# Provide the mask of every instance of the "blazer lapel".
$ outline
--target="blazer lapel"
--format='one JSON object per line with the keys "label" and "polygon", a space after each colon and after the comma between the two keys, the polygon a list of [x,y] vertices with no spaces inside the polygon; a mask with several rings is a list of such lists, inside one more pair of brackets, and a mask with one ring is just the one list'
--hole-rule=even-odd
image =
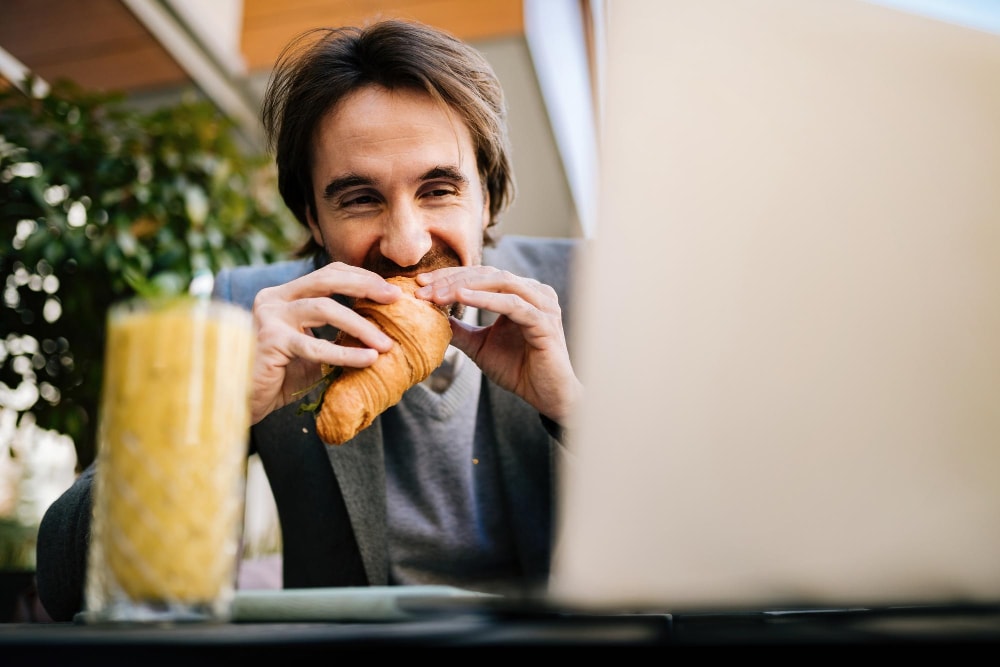
{"label": "blazer lapel", "polygon": [[376,419],[371,426],[361,432],[354,438],[340,445],[327,445],[327,453],[339,484],[370,585],[386,585],[388,581],[388,562],[386,494],[383,441],[380,419]]}

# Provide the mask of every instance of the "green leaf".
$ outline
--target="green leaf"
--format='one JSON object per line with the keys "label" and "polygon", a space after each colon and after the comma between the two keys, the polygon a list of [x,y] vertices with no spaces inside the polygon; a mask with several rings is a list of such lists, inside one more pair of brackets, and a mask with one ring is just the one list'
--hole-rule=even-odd
{"label": "green leaf", "polygon": [[[305,231],[283,206],[277,191],[274,166],[265,155],[246,153],[235,139],[235,125],[208,102],[186,95],[151,111],[132,107],[124,93],[89,91],[67,81],[56,81],[44,99],[25,98],[14,86],[0,90],[0,172],[19,161],[38,162],[40,174],[0,180],[0,281],[8,285],[19,265],[33,266],[44,257],[60,285],[54,297],[62,304],[63,316],[49,324],[41,314],[47,295],[22,287],[10,303],[0,302],[0,331],[25,333],[39,340],[65,341],[44,354],[44,368],[59,369],[55,376],[43,375],[61,397],[52,404],[40,400],[31,410],[39,426],[69,434],[76,444],[81,467],[92,461],[104,349],[104,317],[111,302],[135,295],[183,294],[194,271],[285,259],[305,238]],[[63,202],[52,205],[44,197],[51,186],[66,186],[66,201],[88,201],[86,226],[69,227]],[[37,229],[14,243],[19,219],[37,220]],[[8,380],[9,366],[0,361],[0,381]]]}

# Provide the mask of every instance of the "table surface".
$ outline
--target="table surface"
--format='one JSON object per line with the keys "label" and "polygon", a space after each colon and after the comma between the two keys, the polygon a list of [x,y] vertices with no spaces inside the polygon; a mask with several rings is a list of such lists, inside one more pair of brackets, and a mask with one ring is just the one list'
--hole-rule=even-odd
{"label": "table surface", "polygon": [[11,659],[15,656],[78,665],[83,657],[107,666],[118,663],[134,665],[141,655],[190,666],[245,658],[288,660],[320,650],[363,649],[510,647],[649,647],[788,645],[813,647],[887,644],[924,650],[933,646],[1000,644],[1000,607],[951,609],[817,610],[802,612],[764,612],[673,614],[582,614],[548,610],[441,610],[413,620],[385,622],[294,622],[108,625],[75,623],[0,623],[0,654]]}

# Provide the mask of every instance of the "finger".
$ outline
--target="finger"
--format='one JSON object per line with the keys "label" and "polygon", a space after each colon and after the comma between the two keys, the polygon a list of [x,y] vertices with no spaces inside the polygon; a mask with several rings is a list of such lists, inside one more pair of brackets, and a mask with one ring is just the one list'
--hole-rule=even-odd
{"label": "finger", "polygon": [[303,334],[298,334],[290,340],[289,351],[296,357],[308,359],[333,366],[343,366],[361,368],[369,366],[376,361],[379,355],[378,350],[366,347],[359,347],[339,345],[333,342]]}
{"label": "finger", "polygon": [[333,262],[285,284],[262,289],[257,298],[288,301],[321,296],[339,295],[368,298],[381,303],[392,303],[401,296],[402,292],[397,286],[387,282],[383,277],[369,270],[339,262]]}
{"label": "finger", "polygon": [[367,346],[385,352],[392,348],[393,340],[387,335],[375,323],[333,299],[326,297],[301,299],[287,305],[287,316],[300,331],[310,328],[330,325],[349,334]]}
{"label": "finger", "polygon": [[451,317],[450,322],[452,333],[452,338],[450,344],[465,353],[471,358],[475,359],[478,347],[481,343],[479,333],[488,327],[473,325]]}
{"label": "finger", "polygon": [[416,281],[423,286],[433,282],[443,280],[455,275],[464,272],[481,268],[480,266],[474,267],[469,267],[460,266],[456,267],[445,267],[419,274],[415,276]]}
{"label": "finger", "polygon": [[[484,300],[500,305],[513,302],[507,299],[488,299],[485,295],[475,293],[499,293],[515,295],[541,311],[552,313],[559,312],[558,297],[556,293],[551,287],[533,279],[518,276],[510,272],[492,267],[451,267],[446,269],[441,269],[418,276],[418,280],[423,286],[416,291],[416,296],[444,305],[456,302],[475,307],[489,307],[484,305]],[[494,311],[506,314],[507,310]]]}
{"label": "finger", "polygon": [[390,350],[393,342],[378,326],[332,298],[324,297],[298,299],[290,302],[258,298],[252,309],[259,340],[268,347],[282,349],[282,342],[287,338],[297,334],[311,336],[311,328],[329,325],[345,331],[366,345],[382,352]]}
{"label": "finger", "polygon": [[523,327],[535,327],[540,325],[549,317],[547,313],[518,294],[510,293],[471,290],[466,288],[459,288],[457,292],[457,301],[471,307],[496,313],[505,316],[511,321]]}

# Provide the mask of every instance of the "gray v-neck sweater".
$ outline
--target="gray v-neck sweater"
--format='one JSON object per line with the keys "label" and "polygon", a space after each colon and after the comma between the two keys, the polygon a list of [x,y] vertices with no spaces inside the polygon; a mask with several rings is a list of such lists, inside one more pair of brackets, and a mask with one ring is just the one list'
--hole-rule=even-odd
{"label": "gray v-neck sweater", "polygon": [[485,412],[477,409],[482,378],[480,370],[465,357],[451,385],[443,392],[438,394],[422,383],[409,390],[398,404],[383,415],[387,496],[389,579],[392,584],[448,584],[479,591],[500,593],[520,576],[501,500],[501,486],[492,428],[477,428],[476,419]]}

